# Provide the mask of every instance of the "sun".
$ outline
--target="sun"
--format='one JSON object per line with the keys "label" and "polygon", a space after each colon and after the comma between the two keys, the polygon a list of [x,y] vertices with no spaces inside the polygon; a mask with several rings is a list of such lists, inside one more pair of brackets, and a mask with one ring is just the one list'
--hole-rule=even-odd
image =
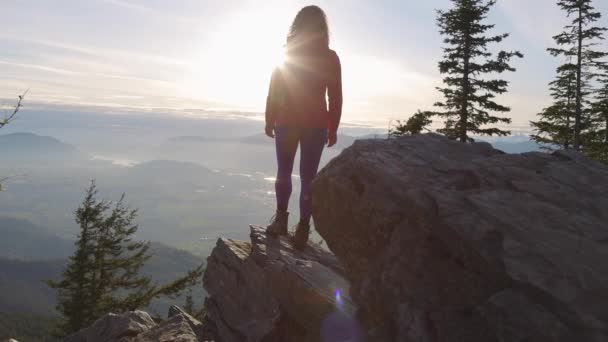
{"label": "sun", "polygon": [[226,19],[223,24],[212,32],[209,40],[202,44],[198,58],[194,61],[195,66],[188,84],[190,91],[198,97],[208,100],[245,106],[255,106],[265,100],[269,80],[273,69],[285,62],[285,54],[283,48],[288,22],[285,21],[285,13],[270,11],[234,14]]}

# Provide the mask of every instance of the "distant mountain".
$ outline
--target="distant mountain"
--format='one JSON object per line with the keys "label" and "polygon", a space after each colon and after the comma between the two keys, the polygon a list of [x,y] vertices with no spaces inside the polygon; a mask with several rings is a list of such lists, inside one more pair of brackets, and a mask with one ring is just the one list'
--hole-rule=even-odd
{"label": "distant mountain", "polygon": [[17,341],[38,342],[58,342],[60,339],[51,337],[55,326],[58,322],[59,318],[45,316],[47,315],[7,312],[0,312],[0,341],[6,341],[10,339],[16,339]]}
{"label": "distant mountain", "polygon": [[0,257],[12,259],[26,260],[66,258],[71,254],[73,247],[73,243],[64,239],[57,237],[46,230],[27,221],[8,217],[0,217]]}
{"label": "distant mountain", "polygon": [[13,133],[11,134],[0,135],[0,154],[3,160],[20,161],[53,161],[57,162],[86,160],[86,155],[78,150],[75,146],[68,144],[49,136],[42,136],[31,133]]}
{"label": "distant mountain", "polygon": [[540,145],[539,145],[533,141],[521,141],[517,142],[501,141],[490,142],[494,148],[510,154],[515,154],[529,152],[535,152],[541,150]]}
{"label": "distant mountain", "polygon": [[0,258],[0,312],[25,313],[41,314],[47,316],[52,316],[56,315],[55,309],[56,301],[56,295],[55,291],[46,285],[42,280],[54,279],[58,279],[66,262],[65,260],[43,261],[30,261],[12,260],[4,258]]}
{"label": "distant mountain", "polygon": [[[56,300],[56,292],[45,284],[43,280],[59,278],[67,262],[66,259],[46,261],[33,261],[13,260],[5,258],[0,258],[0,312],[10,312],[40,314],[47,316],[57,315],[55,310]],[[153,243],[151,247],[152,257],[142,269],[142,273],[148,275],[158,284],[164,284],[184,275],[190,270],[201,264],[202,259],[187,252],[178,250],[158,243]],[[166,298],[160,298],[152,303],[150,309],[164,316],[170,305],[177,301]],[[203,299],[202,286],[198,285],[192,292],[198,303]],[[181,303],[179,298],[177,303]]]}
{"label": "distant mountain", "polygon": [[[49,234],[43,229],[31,224],[27,221],[8,218],[0,218],[0,233],[2,237],[0,241],[0,312],[18,312],[44,315],[49,316],[55,314],[56,295],[55,291],[49,288],[42,280],[59,278],[67,262],[67,256],[72,254],[74,246],[72,242],[55,237]],[[160,243],[153,242],[150,249],[152,256],[142,269],[142,273],[149,276],[156,282],[160,284],[169,282],[182,276],[188,271],[197,267],[203,262],[203,258],[194,255],[185,251],[170,247]],[[176,301],[162,298],[151,304],[151,309],[156,311],[160,314],[165,314],[169,306]],[[198,286],[193,292],[198,300],[202,300],[203,296],[202,286]],[[19,246],[23,246],[23,251],[15,251]]]}

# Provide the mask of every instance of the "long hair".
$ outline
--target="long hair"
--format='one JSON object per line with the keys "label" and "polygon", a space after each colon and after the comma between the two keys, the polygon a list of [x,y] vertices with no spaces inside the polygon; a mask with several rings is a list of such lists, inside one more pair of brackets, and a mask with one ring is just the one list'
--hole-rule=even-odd
{"label": "long hair", "polygon": [[308,6],[301,9],[296,16],[289,30],[286,42],[286,46],[287,52],[306,51],[315,51],[329,49],[329,29],[326,14],[319,6]]}

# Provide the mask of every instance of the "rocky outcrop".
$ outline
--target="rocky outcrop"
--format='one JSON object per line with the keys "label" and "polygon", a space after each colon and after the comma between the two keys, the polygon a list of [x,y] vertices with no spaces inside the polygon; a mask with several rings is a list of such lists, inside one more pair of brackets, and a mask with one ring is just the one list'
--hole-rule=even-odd
{"label": "rocky outcrop", "polygon": [[345,268],[345,276],[351,283],[351,295],[359,310],[357,316],[369,341],[485,341],[608,341],[608,168],[574,153],[558,152],[552,154],[534,153],[507,155],[484,143],[461,144],[437,135],[421,135],[399,139],[358,141],[330,163],[318,176],[314,184],[314,216],[316,228]]}
{"label": "rocky outcrop", "polygon": [[145,312],[141,311],[128,312],[123,314],[107,314],[95,322],[92,326],[82,330],[65,338],[63,342],[180,342],[194,342],[212,340],[209,336],[204,335],[205,332],[201,323],[186,313],[178,307],[172,307],[169,313],[169,319],[158,324]]}
{"label": "rocky outcrop", "polygon": [[217,339],[226,342],[269,341],[357,341],[357,325],[354,320],[355,308],[349,296],[349,285],[343,276],[343,270],[333,255],[317,246],[310,246],[303,252],[294,250],[287,238],[267,238],[262,228],[251,226],[251,243],[220,238],[208,261],[203,283],[210,296],[205,300],[209,322],[215,326]]}

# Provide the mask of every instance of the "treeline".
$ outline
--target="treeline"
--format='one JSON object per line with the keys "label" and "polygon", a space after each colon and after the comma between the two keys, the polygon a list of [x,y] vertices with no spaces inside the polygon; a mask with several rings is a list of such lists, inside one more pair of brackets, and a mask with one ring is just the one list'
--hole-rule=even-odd
{"label": "treeline", "polygon": [[[488,35],[495,25],[487,23],[487,15],[496,2],[495,0],[452,0],[453,8],[438,11],[437,24],[444,39],[443,59],[438,63],[444,86],[437,89],[445,99],[434,104],[436,111],[418,111],[405,122],[398,121],[389,134],[395,136],[420,133],[428,128],[436,117],[441,118],[444,126],[437,131],[451,138],[462,142],[473,141],[472,136],[508,136],[511,132],[502,128],[512,120],[500,115],[510,112],[510,108],[496,102],[496,96],[507,92],[509,82],[499,77],[502,73],[517,71],[510,65],[511,59],[524,57],[519,51],[500,51],[492,54],[491,46],[502,42],[509,34]],[[608,163],[608,68],[607,53],[598,48],[607,29],[596,25],[602,15],[593,6],[593,0],[558,0],[556,4],[571,21],[564,30],[553,37],[557,46],[548,48],[548,52],[563,63],[556,69],[556,78],[548,85],[555,102],[541,111],[538,120],[530,122],[533,129],[532,139],[547,149],[572,149],[583,153],[592,158]]]}
{"label": "treeline", "polygon": [[0,312],[0,341],[4,341],[11,338],[19,341],[36,342],[54,342],[60,340],[50,336],[59,319],[35,314],[17,313],[4,313]]}

